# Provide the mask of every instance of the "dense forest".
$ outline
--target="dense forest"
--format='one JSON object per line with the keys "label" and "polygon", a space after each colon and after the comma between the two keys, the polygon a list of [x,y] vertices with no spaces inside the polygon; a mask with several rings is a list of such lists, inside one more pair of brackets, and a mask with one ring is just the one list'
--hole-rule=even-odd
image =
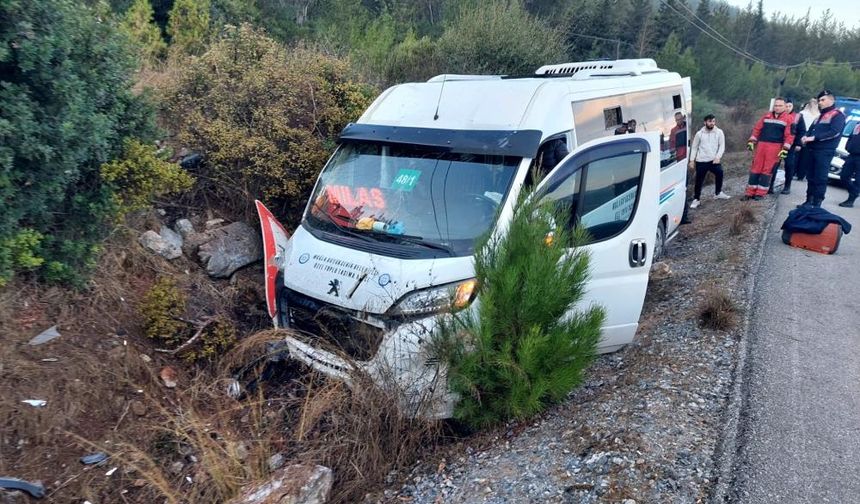
{"label": "dense forest", "polygon": [[[47,280],[80,282],[99,251],[98,241],[125,215],[173,192],[185,205],[213,204],[243,212],[256,196],[289,216],[296,211],[334,144],[338,131],[358,114],[383,87],[397,82],[424,79],[439,73],[488,73],[529,74],[543,64],[591,59],[651,57],[663,67],[692,77],[696,108],[703,110],[719,103],[760,109],[775,93],[805,99],[825,86],[842,95],[859,95],[860,31],[840,24],[837,13],[826,11],[798,19],[763,11],[761,1],[741,9],[706,0],[524,0],[86,0],[6,0],[0,4],[0,193],[4,210],[0,219],[0,284],[17,272],[30,271]],[[185,173],[174,162],[181,146],[204,154],[204,162]]]}

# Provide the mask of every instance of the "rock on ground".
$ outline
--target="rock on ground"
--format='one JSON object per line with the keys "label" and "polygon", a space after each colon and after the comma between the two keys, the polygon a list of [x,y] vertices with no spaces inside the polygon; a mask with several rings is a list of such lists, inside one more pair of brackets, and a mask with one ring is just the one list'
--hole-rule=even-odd
{"label": "rock on ground", "polygon": [[200,246],[198,252],[201,262],[205,265],[208,275],[217,278],[226,278],[233,274],[237,269],[262,259],[262,246],[259,232],[244,222],[235,222],[226,226],[218,228],[210,232],[213,238]]}
{"label": "rock on ground", "polygon": [[246,488],[240,496],[231,500],[229,504],[322,504],[327,501],[333,482],[332,470],[324,466],[292,465],[275,472],[267,482]]}
{"label": "rock on ground", "polygon": [[183,241],[181,236],[166,226],[162,226],[161,231],[157,233],[151,230],[145,232],[139,238],[139,242],[144,248],[169,260],[175,259],[182,256],[182,249]]}

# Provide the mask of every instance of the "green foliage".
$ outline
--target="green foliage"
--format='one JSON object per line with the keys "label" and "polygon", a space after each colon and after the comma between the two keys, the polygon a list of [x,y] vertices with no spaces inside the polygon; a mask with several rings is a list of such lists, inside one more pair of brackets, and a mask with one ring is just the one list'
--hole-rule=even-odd
{"label": "green foliage", "polygon": [[11,277],[15,271],[25,271],[34,269],[44,264],[44,259],[38,255],[38,249],[41,242],[44,238],[42,234],[34,230],[25,228],[18,231],[15,235],[0,239],[0,287],[4,286]]}
{"label": "green foliage", "polygon": [[423,81],[439,73],[440,63],[435,42],[426,36],[418,39],[413,32],[409,32],[404,40],[395,47],[389,55],[385,69],[385,81],[389,84],[401,83],[408,81]]}
{"label": "green foliage", "polygon": [[206,163],[201,172],[201,189],[236,208],[244,208],[252,202],[252,195],[262,195],[268,204],[284,209],[292,217],[297,217],[319,172],[332,150],[336,136],[348,122],[356,119],[369,103],[372,90],[350,79],[351,69],[345,61],[300,47],[289,50],[247,24],[237,28],[231,28],[201,57],[183,66],[163,94],[164,117],[183,142],[205,154]]}
{"label": "green foliage", "polygon": [[230,320],[220,317],[203,329],[199,343],[181,354],[186,361],[212,360],[223,354],[237,343],[237,330],[234,324]]}
{"label": "green foliage", "polygon": [[141,302],[140,311],[144,319],[144,329],[147,337],[163,341],[169,346],[175,346],[184,341],[188,328],[188,324],[179,319],[185,315],[187,304],[187,297],[177,286],[173,279],[169,277],[160,277],[144,296]]}
{"label": "green foliage", "polygon": [[682,49],[681,41],[678,36],[673,32],[668,37],[664,46],[655,58],[660,67],[678,73],[683,76],[688,76],[695,82],[698,78],[698,66],[691,48]]}
{"label": "green foliage", "polygon": [[[112,218],[112,194],[99,177],[99,167],[119,154],[124,138],[131,136],[146,138],[154,134],[153,111],[145,96],[135,96],[130,91],[136,63],[127,41],[110,18],[99,19],[91,9],[70,0],[44,0],[39,2],[9,1],[0,3],[0,208],[0,259],[0,275],[7,280],[13,271],[33,269],[47,280],[80,282],[98,250],[97,244],[110,228],[104,224]],[[31,260],[24,264],[9,260],[16,255],[10,248],[22,235],[33,231],[43,238],[30,248],[38,265]]]}
{"label": "green foliage", "polygon": [[112,188],[119,215],[148,207],[156,197],[177,193],[189,189],[195,180],[177,164],[168,162],[158,158],[154,147],[145,144],[135,139],[128,139],[125,144],[121,157],[103,165],[101,169],[101,177]]}
{"label": "green foliage", "polygon": [[[583,372],[593,358],[605,315],[602,308],[592,307],[564,316],[582,297],[588,276],[589,255],[580,247],[586,242],[586,234],[578,229],[572,233],[561,223],[567,222],[561,208],[557,213],[547,207],[539,207],[525,196],[520,199],[507,232],[502,238],[487,240],[478,250],[475,261],[479,305],[476,310],[457,313],[441,318],[441,329],[434,343],[434,353],[448,364],[449,387],[462,397],[455,411],[455,416],[473,426],[482,426],[514,418],[525,418],[540,411],[550,403],[560,401],[582,380]],[[553,239],[547,244],[547,230],[552,232]]]}
{"label": "green foliage", "polygon": [[[143,297],[139,310],[143,318],[145,335],[156,340],[169,349],[178,350],[183,359],[189,362],[212,359],[222,354],[237,342],[237,330],[233,322],[222,316],[212,318],[194,325],[183,319],[188,305],[187,294],[169,277],[160,277]],[[186,343],[196,336],[191,344]],[[188,346],[180,349],[184,345]]]}
{"label": "green foliage", "polygon": [[167,45],[162,37],[161,30],[153,21],[154,12],[149,0],[135,0],[131,7],[127,10],[122,23],[122,28],[139,47],[142,61],[152,64],[161,59],[166,53]]}
{"label": "green foliage", "polygon": [[438,54],[443,57],[441,64],[444,71],[450,73],[490,74],[530,74],[543,64],[559,62],[565,59],[564,37],[560,31],[549,26],[527,13],[518,0],[494,0],[475,7],[464,7],[457,18],[445,31],[438,41]]}
{"label": "green foliage", "polygon": [[167,27],[167,32],[170,37],[172,47],[185,54],[201,54],[205,49],[210,27],[210,0],[176,0],[170,12]]}

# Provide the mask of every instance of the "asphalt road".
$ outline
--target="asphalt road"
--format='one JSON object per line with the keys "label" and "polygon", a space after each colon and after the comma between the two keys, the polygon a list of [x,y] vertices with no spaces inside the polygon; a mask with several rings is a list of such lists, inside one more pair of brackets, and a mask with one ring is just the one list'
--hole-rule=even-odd
{"label": "asphalt road", "polygon": [[739,426],[738,447],[729,501],[741,503],[860,503],[860,208],[847,209],[836,206],[848,196],[845,190],[832,186],[828,188],[824,207],[855,225],[854,232],[844,236],[838,252],[833,255],[821,255],[782,244],[780,226],[790,210],[804,199],[806,184],[795,180],[791,196],[780,196],[767,236],[760,270],[757,274]]}

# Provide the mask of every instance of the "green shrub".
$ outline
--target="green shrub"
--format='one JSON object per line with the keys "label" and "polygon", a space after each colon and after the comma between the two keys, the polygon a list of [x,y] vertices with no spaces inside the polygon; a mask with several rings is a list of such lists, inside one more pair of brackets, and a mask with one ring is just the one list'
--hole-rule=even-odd
{"label": "green shrub", "polygon": [[139,48],[142,60],[150,64],[155,63],[166,55],[167,44],[162,37],[161,30],[153,21],[154,12],[149,0],[135,0],[125,14],[122,24],[122,28]]}
{"label": "green shrub", "polygon": [[254,197],[261,197],[272,206],[285,209],[289,217],[296,217],[304,205],[315,178],[330,154],[336,137],[348,122],[356,119],[369,103],[372,90],[352,80],[350,68],[346,61],[300,47],[288,49],[248,25],[227,28],[223,37],[213,44],[204,55],[183,65],[163,92],[164,117],[183,143],[203,153],[206,161],[200,172],[198,189],[206,192],[207,196],[235,208],[249,208]]}
{"label": "green shrub", "polygon": [[431,77],[440,73],[440,62],[435,42],[426,36],[419,39],[410,31],[406,36],[403,41],[396,45],[386,60],[385,75],[385,80],[388,85],[412,81],[424,81]]}
{"label": "green shrub", "polygon": [[564,316],[582,297],[588,276],[589,255],[580,247],[588,240],[586,234],[578,229],[572,232],[557,223],[566,222],[561,213],[535,204],[524,197],[519,203],[507,233],[500,238],[487,240],[475,256],[475,267],[478,284],[478,309],[443,317],[440,331],[433,345],[434,353],[448,364],[449,387],[462,397],[454,412],[457,418],[473,426],[482,426],[514,418],[525,418],[542,410],[548,404],[562,400],[582,380],[583,372],[594,356],[604,318],[603,308],[595,307],[577,311],[573,316]]}
{"label": "green shrub", "polygon": [[[169,277],[160,277],[147,292],[142,300],[139,310],[143,318],[145,335],[157,341],[168,350],[172,350],[188,362],[211,360],[225,352],[237,342],[237,330],[235,324],[228,318],[219,316],[194,323],[184,320],[188,304],[187,294]],[[196,335],[192,344],[182,347]]]}
{"label": "green shrub", "polygon": [[459,15],[438,40],[438,53],[441,58],[442,69],[447,73],[490,74],[531,74],[542,65],[566,61],[564,37],[562,33],[528,14],[519,0],[493,0],[463,7]]}
{"label": "green shrub", "polygon": [[44,259],[39,256],[38,248],[44,237],[33,229],[21,229],[14,235],[0,240],[0,287],[4,286],[11,277],[15,271],[28,271],[39,267],[44,263]]}
{"label": "green shrub", "polygon": [[210,0],[175,0],[169,14],[169,19],[167,27],[167,32],[170,37],[171,47],[178,51],[187,54],[198,54],[204,52],[210,29]]}
{"label": "green shrub", "polygon": [[160,277],[144,296],[139,310],[143,316],[145,333],[147,337],[161,341],[170,347],[177,346],[185,340],[188,334],[188,324],[179,319],[185,316],[187,304],[187,297],[170,277]]}
{"label": "green shrub", "polygon": [[101,174],[104,181],[113,189],[115,202],[120,216],[132,211],[148,207],[154,198],[187,190],[193,185],[194,179],[177,164],[168,162],[158,158],[154,147],[145,144],[135,139],[128,139],[125,144],[122,157],[101,166]]}
{"label": "green shrub", "polygon": [[[146,96],[136,96],[130,91],[136,66],[134,52],[111,18],[99,16],[85,4],[68,0],[44,0],[36,2],[16,1],[0,3],[0,209],[0,277],[7,281],[15,271],[33,270],[47,280],[81,282],[98,249],[96,245],[110,228],[106,223],[112,218],[113,206],[111,190],[100,180],[99,167],[119,154],[125,137],[134,136],[146,139],[154,134],[154,114]],[[22,232],[42,236],[37,245],[27,245],[34,258],[27,261],[13,260]]]}

